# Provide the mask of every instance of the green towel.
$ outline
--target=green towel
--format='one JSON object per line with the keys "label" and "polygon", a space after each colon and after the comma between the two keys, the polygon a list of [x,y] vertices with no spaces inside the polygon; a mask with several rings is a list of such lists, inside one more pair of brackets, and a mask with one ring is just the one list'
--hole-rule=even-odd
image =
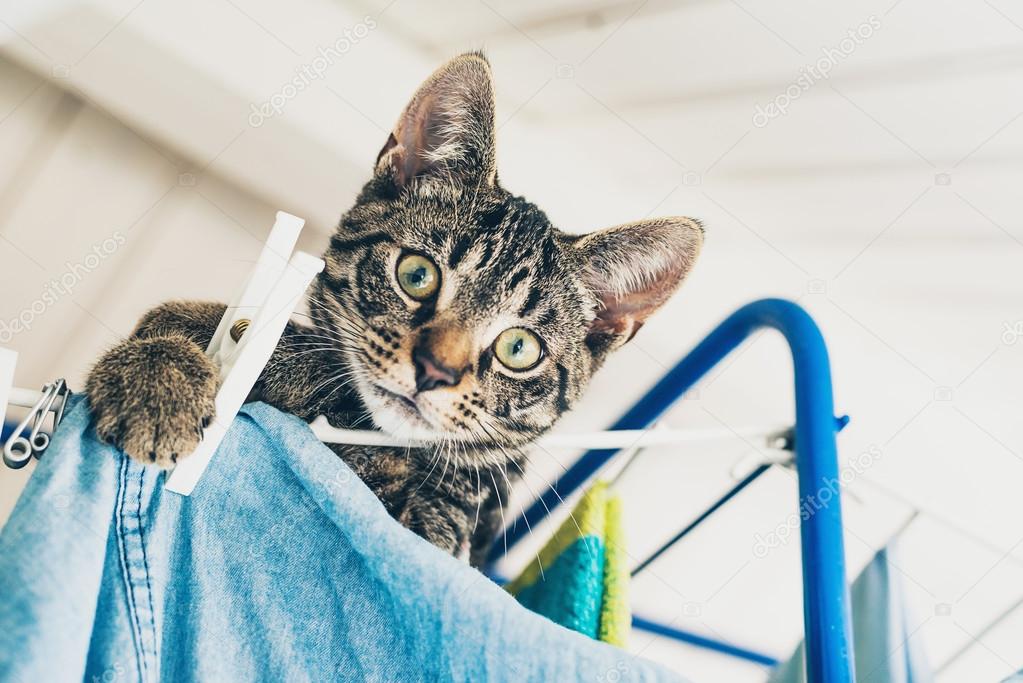
{"label": "green towel", "polygon": [[624,648],[630,630],[631,618],[627,594],[629,574],[621,524],[621,500],[609,492],[605,482],[597,482],[582,498],[571,515],[523,572],[505,588],[524,605],[566,627],[596,639]]}

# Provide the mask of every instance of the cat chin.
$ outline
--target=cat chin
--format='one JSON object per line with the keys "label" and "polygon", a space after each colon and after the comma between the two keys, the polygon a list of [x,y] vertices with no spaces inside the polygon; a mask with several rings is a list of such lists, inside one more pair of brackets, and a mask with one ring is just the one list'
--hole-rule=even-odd
{"label": "cat chin", "polygon": [[382,431],[396,438],[427,442],[440,442],[448,436],[427,422],[422,415],[404,406],[395,404],[389,400],[374,397],[365,401],[370,411],[374,423]]}
{"label": "cat chin", "polygon": [[488,448],[476,446],[466,449],[467,443],[458,439],[458,435],[444,432],[435,428],[419,413],[383,397],[372,395],[364,400],[377,427],[382,431],[393,437],[428,444],[450,442],[455,436],[454,444],[461,444],[463,448],[456,447],[445,451],[445,456],[457,467],[506,467],[508,455],[503,447],[497,446]]}

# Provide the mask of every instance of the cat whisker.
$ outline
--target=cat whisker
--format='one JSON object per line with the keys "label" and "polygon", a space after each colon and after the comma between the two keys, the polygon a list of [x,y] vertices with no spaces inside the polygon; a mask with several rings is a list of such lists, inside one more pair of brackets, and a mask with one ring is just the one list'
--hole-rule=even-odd
{"label": "cat whisker", "polygon": [[424,477],[423,480],[412,493],[414,494],[420,490],[427,482],[432,474],[440,458],[440,444],[434,450],[431,459],[432,465],[430,469]]}
{"label": "cat whisker", "polygon": [[347,385],[347,380],[351,378],[350,376],[339,376],[334,377],[337,384],[333,389],[320,400],[320,405],[325,406],[329,405],[329,399],[340,389]]}
{"label": "cat whisker", "polygon": [[[477,531],[483,498],[483,494],[480,467],[477,462],[470,460],[469,462],[476,474],[476,496],[477,504],[471,529],[469,533],[471,539]],[[482,444],[476,432],[469,431],[467,434],[474,444]],[[467,476],[471,475],[471,471],[466,468],[467,472]]]}
{"label": "cat whisker", "polygon": [[336,344],[332,343],[336,340],[330,339],[326,340],[316,337],[309,337],[308,340],[288,341],[286,345],[282,345],[280,348],[284,349],[301,348],[311,347],[315,346],[323,348],[337,348]]}
{"label": "cat whisker", "polygon": [[[301,317],[306,318],[313,322],[318,327],[315,329],[319,329],[318,325],[321,321],[308,313],[300,311],[296,311],[292,314]],[[324,305],[310,298],[307,303],[314,304],[319,307],[324,311],[333,315],[338,313],[338,312],[328,308]]]}
{"label": "cat whisker", "polygon": [[[354,307],[349,307],[334,309],[327,305],[327,303],[318,299],[313,296],[307,297],[307,303],[329,313],[343,314],[358,314],[354,309]],[[330,303],[342,303],[337,299],[329,299]]]}
{"label": "cat whisker", "polygon": [[[338,323],[339,331],[346,331],[352,333],[362,333],[360,327],[356,322],[346,318],[343,314],[336,311],[332,311],[328,309],[324,309],[330,316],[330,320],[322,320],[305,313],[299,312],[295,312],[294,314],[308,319],[312,325],[312,329],[321,333],[335,331],[330,329],[325,329],[325,324],[329,322]],[[308,328],[302,331],[307,332]]]}
{"label": "cat whisker", "polygon": [[320,347],[316,348],[308,349],[287,355],[289,360],[313,353],[326,353],[330,352],[337,353],[339,349],[335,347]]}
{"label": "cat whisker", "polygon": [[476,475],[477,504],[471,533],[475,534],[478,525],[482,501],[481,475],[478,464],[473,463]]}
{"label": "cat whisker", "polygon": [[285,345],[282,345],[278,348],[285,350],[318,347],[337,351],[347,347],[358,345],[359,338],[353,335],[337,337],[330,337],[318,335],[308,335],[302,339],[291,341]]}
{"label": "cat whisker", "polygon": [[312,339],[322,340],[341,341],[347,339],[356,339],[360,337],[364,334],[364,330],[360,330],[353,327],[339,327],[338,330],[324,330],[317,328],[315,332],[304,332],[302,336]]}
{"label": "cat whisker", "polygon": [[[372,326],[364,319],[355,320],[351,319],[352,311],[340,308],[336,309],[330,308],[310,297],[309,302],[314,313],[318,307],[325,315],[319,318],[304,313],[300,314],[307,318],[311,321],[318,332],[339,332],[343,331],[359,335],[363,334],[366,329]],[[332,330],[330,326],[337,326],[337,330]]]}
{"label": "cat whisker", "polygon": [[448,452],[450,447],[450,441],[446,437],[442,442],[443,455],[444,459],[444,467],[440,478],[433,488],[433,492],[436,492],[445,479],[447,470],[450,463],[450,456]]}
{"label": "cat whisker", "polygon": [[302,331],[303,336],[308,336],[314,338],[319,338],[336,339],[345,336],[359,336],[365,332],[363,328],[345,321],[337,320],[343,324],[336,329],[324,329],[323,327],[307,328]]}
{"label": "cat whisker", "polygon": [[368,421],[372,421],[372,413],[367,410],[361,412],[359,417],[351,423],[350,428],[356,428],[360,425]]}
{"label": "cat whisker", "polygon": [[[521,479],[535,499],[540,501],[547,513],[549,519],[552,513],[550,509],[543,500],[543,497],[538,495],[529,484],[524,470],[514,457],[508,454],[499,443],[498,446],[506,456],[506,461],[512,463],[518,470],[521,476]],[[548,479],[541,477],[546,486],[558,497],[562,505],[566,504],[556,489]],[[578,522],[574,516],[574,512],[566,505],[565,507],[570,510],[569,515],[580,536],[584,536],[582,530]],[[486,427],[478,418],[474,418],[483,430],[487,431]],[[525,453],[520,449],[516,449],[519,456],[525,456]]]}
{"label": "cat whisker", "polygon": [[345,370],[331,375],[325,380],[316,385],[313,389],[309,391],[309,396],[315,396],[319,390],[332,383],[340,380],[342,383],[353,376],[353,371],[347,369]]}
{"label": "cat whisker", "polygon": [[[574,511],[569,507],[565,506],[569,511],[569,517],[579,533],[580,537],[584,536],[583,532],[577,520],[574,515]],[[523,483],[526,481],[526,476],[524,471],[520,465],[513,459],[508,459],[519,471],[522,476]],[[543,500],[542,496],[536,496],[534,492],[534,497],[541,502],[547,513],[549,519],[552,513],[550,509]],[[550,481],[542,478],[548,488],[558,496],[560,501],[561,497]],[[593,552],[591,547],[587,546],[588,551],[591,556]]]}
{"label": "cat whisker", "polygon": [[[527,529],[527,536],[533,538],[533,530],[525,515],[524,504],[520,504],[520,510],[519,517],[526,523]],[[535,555],[538,569],[542,580],[545,580],[544,572],[539,553],[540,549],[538,546]],[[504,468],[498,467],[499,470],[508,486],[509,498],[513,487]],[[505,552],[507,555],[507,547]]]}
{"label": "cat whisker", "polygon": [[561,469],[563,473],[568,471],[568,467],[557,458],[554,454],[540,446],[539,444],[534,441],[526,445],[532,449],[540,451],[556,464]]}
{"label": "cat whisker", "polygon": [[504,556],[507,556],[508,551],[507,536],[507,523],[504,512],[504,503],[500,494],[500,490],[495,478],[494,478],[492,469],[488,469],[488,474],[490,477],[494,487],[494,492],[497,497],[499,510],[502,523],[502,535],[504,547]]}

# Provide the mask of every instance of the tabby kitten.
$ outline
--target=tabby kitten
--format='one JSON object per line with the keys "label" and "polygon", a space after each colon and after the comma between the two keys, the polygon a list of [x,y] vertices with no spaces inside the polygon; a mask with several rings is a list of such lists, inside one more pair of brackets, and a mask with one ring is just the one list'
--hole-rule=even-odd
{"label": "tabby kitten", "polygon": [[[489,64],[480,53],[458,56],[434,73],[416,92],[378,156],[374,173],[340,223],[324,256],[327,266],[310,289],[308,322],[291,322],[251,396],[308,421],[323,413],[334,426],[353,426],[368,418],[377,429],[437,445],[416,450],[338,445],[330,447],[359,474],[399,522],[449,553],[470,550],[470,562],[481,564],[498,530],[511,483],[524,467],[523,447],[550,428],[574,402],[608,353],[625,343],[682,282],[700,250],[703,232],[697,221],[683,217],[644,220],[577,237],[558,231],[538,207],[500,187],[495,164],[495,105]],[[103,355],[86,382],[98,436],[139,460],[167,468],[194,449],[213,415],[218,372],[203,352],[226,308],[222,304],[176,302],[160,306],[144,316],[130,338]]]}

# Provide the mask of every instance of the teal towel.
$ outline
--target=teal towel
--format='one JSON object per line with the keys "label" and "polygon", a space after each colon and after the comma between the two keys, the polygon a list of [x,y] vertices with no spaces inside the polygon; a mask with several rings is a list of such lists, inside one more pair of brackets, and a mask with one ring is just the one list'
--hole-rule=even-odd
{"label": "teal towel", "polygon": [[610,496],[605,483],[599,482],[591,488],[534,561],[507,588],[523,605],[555,622],[589,637],[620,646],[625,645],[631,623],[627,594],[628,572],[621,531],[620,499]]}

